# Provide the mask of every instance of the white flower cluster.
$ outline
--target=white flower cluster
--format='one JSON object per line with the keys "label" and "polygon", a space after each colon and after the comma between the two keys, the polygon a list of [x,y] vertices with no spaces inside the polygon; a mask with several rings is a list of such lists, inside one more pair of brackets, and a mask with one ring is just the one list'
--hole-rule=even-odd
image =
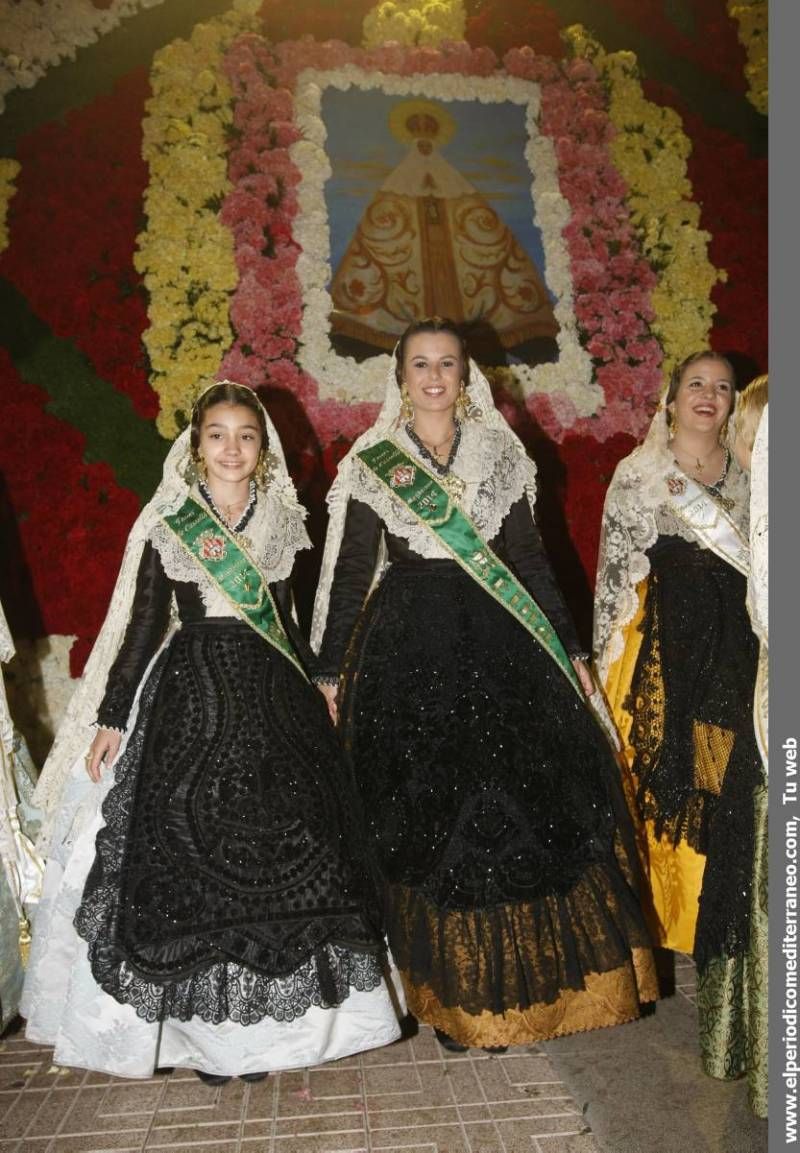
{"label": "white flower cluster", "polygon": [[112,30],[125,18],[136,14],[139,10],[157,6],[164,0],[112,0],[106,9],[98,9],[88,0],[19,0],[15,4],[5,5],[0,25],[0,112],[4,106],[3,95],[17,87],[30,88],[43,77],[48,69],[66,58],[74,59],[78,48],[91,44]]}
{"label": "white flower cluster", "polygon": [[291,147],[291,158],[303,177],[298,190],[298,213],[294,225],[294,238],[302,249],[297,265],[304,306],[299,358],[303,368],[318,382],[320,399],[331,399],[342,403],[381,402],[389,356],[373,356],[363,363],[338,355],[330,344],[328,319],[332,310],[329,220],[323,189],[332,172],[326,149],[327,132],[321,117],[322,96],[325,88],[375,90],[403,97],[416,96],[443,101],[477,99],[485,103],[513,102],[525,106],[528,141],[525,157],[532,175],[532,216],[541,233],[545,258],[544,279],[555,297],[554,311],[560,326],[557,362],[534,366],[514,365],[509,371],[524,398],[537,393],[559,394],[565,426],[598,411],[604,403],[603,389],[592,381],[592,360],[579,343],[573,305],[573,287],[569,253],[561,231],[569,220],[570,208],[559,187],[556,156],[551,140],[538,134],[540,86],[503,74],[488,78],[464,75],[399,75],[365,71],[350,65],[331,71],[306,70],[299,74],[295,91],[295,116],[304,139]]}

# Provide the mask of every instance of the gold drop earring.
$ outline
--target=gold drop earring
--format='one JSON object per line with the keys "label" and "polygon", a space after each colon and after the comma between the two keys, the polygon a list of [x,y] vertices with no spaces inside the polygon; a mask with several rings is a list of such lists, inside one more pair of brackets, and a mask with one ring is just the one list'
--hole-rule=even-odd
{"label": "gold drop earring", "polygon": [[403,421],[407,423],[413,420],[414,412],[409,393],[405,381],[403,381],[401,387],[401,399],[400,416]]}
{"label": "gold drop earring", "polygon": [[202,456],[196,450],[192,450],[190,466],[187,470],[187,479],[190,484],[199,479],[205,483],[207,480],[207,469],[206,464]]}
{"label": "gold drop earring", "polygon": [[460,383],[460,391],[456,403],[456,416],[459,421],[465,421],[473,418],[479,419],[481,415],[480,411],[475,405],[462,379]]}
{"label": "gold drop earring", "polygon": [[273,472],[277,464],[277,459],[271,452],[262,450],[253,474],[257,485],[263,489],[267,488]]}

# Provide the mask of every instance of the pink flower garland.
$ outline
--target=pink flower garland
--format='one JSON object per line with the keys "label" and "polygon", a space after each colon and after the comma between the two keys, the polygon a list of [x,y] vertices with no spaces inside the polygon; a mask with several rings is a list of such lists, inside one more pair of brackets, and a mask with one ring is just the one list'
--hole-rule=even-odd
{"label": "pink flower garland", "polygon": [[[375,415],[375,404],[351,405],[319,400],[316,382],[295,363],[302,316],[301,287],[295,270],[299,249],[292,236],[300,173],[291,160],[288,148],[300,137],[293,120],[293,86],[300,69],[332,70],[349,64],[371,71],[404,75],[423,74],[495,75],[498,60],[490,48],[471,49],[465,42],[445,43],[440,49],[406,48],[391,43],[369,52],[335,41],[320,44],[309,37],[272,46],[254,34],[237,39],[226,54],[225,68],[236,98],[229,175],[234,186],[224,203],[221,217],[233,233],[240,280],[230,309],[237,340],[222,362],[222,373],[255,387],[268,385],[292,391],[298,398],[324,447],[340,437],[351,441]],[[554,140],[561,189],[571,208],[571,219],[564,233],[570,256],[576,313],[581,339],[593,359],[607,403],[597,416],[577,420],[567,397],[536,395],[527,404],[546,434],[560,441],[568,431],[603,441],[619,432],[640,436],[648,424],[659,388],[661,348],[649,332],[650,292],[657,278],[641,255],[625,202],[625,185],[610,160],[607,144],[614,130],[606,113],[603,90],[590,63],[583,60],[559,63],[524,49],[512,49],[503,60],[508,74],[540,84],[542,95],[540,130]]]}
{"label": "pink flower garland", "polygon": [[[570,252],[576,317],[584,344],[595,362],[596,379],[603,389],[607,402],[598,415],[573,422],[568,431],[576,435],[585,433],[602,442],[621,431],[641,438],[649,424],[659,391],[662,350],[648,328],[654,316],[649,296],[658,278],[642,256],[625,201],[626,185],[611,161],[607,146],[615,131],[606,111],[604,91],[591,64],[583,58],[561,63],[538,56],[528,47],[508,51],[503,62],[509,74],[540,83],[543,96],[539,130],[553,139],[558,161],[560,190],[571,206],[571,219],[563,232]],[[554,421],[561,425],[567,415],[562,398],[537,396],[529,404],[542,427],[561,441],[565,430],[555,432]]]}

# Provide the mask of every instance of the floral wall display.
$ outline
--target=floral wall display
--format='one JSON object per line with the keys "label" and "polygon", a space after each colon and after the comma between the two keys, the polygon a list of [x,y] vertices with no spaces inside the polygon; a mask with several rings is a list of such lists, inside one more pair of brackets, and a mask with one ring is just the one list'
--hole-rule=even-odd
{"label": "floral wall display", "polygon": [[768,53],[767,49],[768,27],[768,0],[728,0],[727,6],[729,14],[739,23],[738,35],[747,52],[748,62],[744,70],[748,85],[747,98],[759,112],[766,114],[768,109]]}
{"label": "floral wall display", "polygon": [[[641,439],[658,398],[664,372],[687,351],[705,343],[735,354],[743,376],[766,370],[766,6],[713,0],[669,6],[613,0],[594,21],[588,1],[583,25],[565,26],[555,3],[520,0],[263,0],[220,1],[214,16],[165,41],[150,63],[98,83],[92,98],[58,118],[36,117],[0,160],[0,358],[8,435],[0,448],[0,528],[5,564],[0,594],[15,635],[39,643],[55,637],[47,677],[77,677],[105,613],[128,528],[156,482],[168,444],[185,423],[200,377],[228,375],[258,388],[273,412],[317,542],[325,530],[324,496],[342,454],[375,413],[387,364],[387,347],[362,360],[334,338],[332,286],[344,247],[334,188],[344,186],[332,110],[345,95],[358,118],[358,99],[427,103],[462,127],[461,147],[483,108],[518,124],[515,159],[540,247],[536,258],[555,319],[551,351],[537,361],[503,353],[488,366],[498,402],[540,465],[543,532],[584,634],[588,628],[602,502],[614,465]],[[13,50],[0,91],[19,87],[35,111],[38,78],[67,56],[80,69],[83,45],[113,26],[116,36],[135,35],[137,18],[158,19],[159,0],[31,4],[21,0],[15,27],[2,33]],[[489,203],[485,153],[447,152],[441,153]],[[701,61],[738,116],[721,118],[711,96],[706,109],[695,82]],[[308,615],[316,559],[303,558],[300,577],[301,619]],[[46,8],[53,12],[49,41],[22,32]]]}
{"label": "floral wall display", "polygon": [[4,94],[18,87],[29,88],[45,75],[49,68],[65,59],[75,59],[79,48],[96,41],[141,9],[156,6],[165,0],[17,0],[4,14],[0,27],[0,111]]}

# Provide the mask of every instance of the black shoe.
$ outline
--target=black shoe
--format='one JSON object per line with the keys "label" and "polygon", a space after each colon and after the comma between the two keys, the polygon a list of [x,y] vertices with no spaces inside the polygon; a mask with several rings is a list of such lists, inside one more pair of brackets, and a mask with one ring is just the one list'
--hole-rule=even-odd
{"label": "black shoe", "polygon": [[501,1046],[483,1047],[483,1051],[489,1054],[496,1055],[502,1054],[506,1052],[508,1048],[507,1044],[506,1046]]}
{"label": "black shoe", "polygon": [[438,1028],[434,1029],[436,1038],[440,1045],[449,1052],[468,1052],[469,1046],[460,1043]]}
{"label": "black shoe", "polygon": [[239,1075],[240,1080],[250,1083],[260,1082],[268,1077],[268,1072],[252,1072]]}
{"label": "black shoe", "polygon": [[229,1076],[219,1075],[205,1072],[201,1070],[195,1069],[194,1071],[200,1080],[209,1085],[221,1085],[227,1083],[233,1079]]}

